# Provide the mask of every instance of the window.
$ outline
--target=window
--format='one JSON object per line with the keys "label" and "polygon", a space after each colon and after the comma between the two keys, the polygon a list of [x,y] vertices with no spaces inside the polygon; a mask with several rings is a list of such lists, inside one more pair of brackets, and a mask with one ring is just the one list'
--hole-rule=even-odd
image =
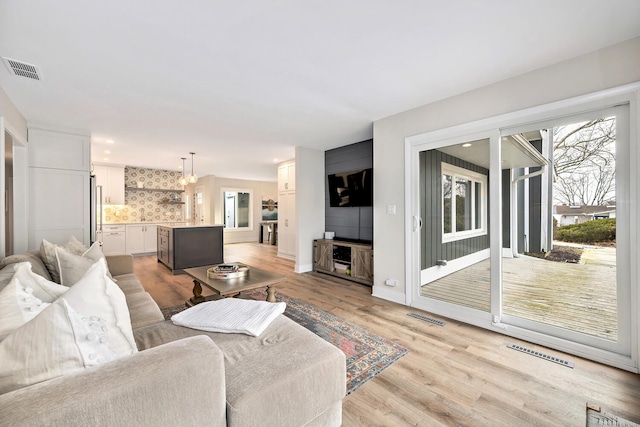
{"label": "window", "polygon": [[252,219],[252,195],[251,190],[241,189],[226,189],[222,188],[222,196],[223,216],[225,229],[240,229],[249,230],[253,228]]}
{"label": "window", "polygon": [[442,172],[442,224],[443,242],[448,242],[486,234],[487,182],[487,176],[470,170],[454,166],[443,162],[441,166]]}

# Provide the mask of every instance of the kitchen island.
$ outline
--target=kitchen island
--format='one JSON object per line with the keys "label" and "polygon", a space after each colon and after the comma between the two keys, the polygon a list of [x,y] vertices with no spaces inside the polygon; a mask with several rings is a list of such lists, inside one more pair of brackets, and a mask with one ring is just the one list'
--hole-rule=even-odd
{"label": "kitchen island", "polygon": [[157,260],[172,270],[173,274],[183,273],[183,269],[188,268],[223,263],[223,225],[157,225]]}

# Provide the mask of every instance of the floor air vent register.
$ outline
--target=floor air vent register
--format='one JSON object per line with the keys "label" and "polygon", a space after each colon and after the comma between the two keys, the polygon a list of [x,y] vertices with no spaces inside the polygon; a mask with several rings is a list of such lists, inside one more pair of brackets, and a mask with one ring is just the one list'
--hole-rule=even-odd
{"label": "floor air vent register", "polygon": [[515,350],[523,352],[527,354],[541,358],[573,369],[575,365],[571,362],[552,356],[542,353],[523,347],[513,344],[508,344],[507,347]]}
{"label": "floor air vent register", "polygon": [[430,318],[426,316],[416,313],[411,312],[407,314],[409,315],[408,316],[412,317],[431,323],[435,324],[439,326],[444,326],[445,322]]}

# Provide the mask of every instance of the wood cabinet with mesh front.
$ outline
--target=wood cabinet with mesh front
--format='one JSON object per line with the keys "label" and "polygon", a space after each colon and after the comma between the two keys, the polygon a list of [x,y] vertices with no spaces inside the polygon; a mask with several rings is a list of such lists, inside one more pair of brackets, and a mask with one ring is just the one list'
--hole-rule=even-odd
{"label": "wood cabinet with mesh front", "polygon": [[335,240],[318,239],[314,241],[314,271],[329,274],[349,280],[361,283],[369,286],[373,286],[373,250],[371,244],[357,243]]}

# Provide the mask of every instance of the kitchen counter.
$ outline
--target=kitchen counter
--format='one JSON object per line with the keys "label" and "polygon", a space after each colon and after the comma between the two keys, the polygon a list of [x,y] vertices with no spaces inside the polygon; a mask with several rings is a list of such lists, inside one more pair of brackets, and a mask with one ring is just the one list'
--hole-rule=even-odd
{"label": "kitchen counter", "polygon": [[158,223],[159,228],[161,226],[167,228],[173,229],[182,228],[203,228],[216,227],[220,227],[224,228],[224,225],[218,224],[198,224],[182,223],[184,224],[173,223],[170,225],[160,224]]}
{"label": "kitchen counter", "polygon": [[157,224],[157,259],[171,270],[173,274],[181,273],[183,269],[208,265],[224,263],[223,250],[223,225],[186,224],[180,225],[167,225]]}
{"label": "kitchen counter", "polygon": [[170,225],[189,224],[188,222],[184,221],[163,221],[165,222],[159,221],[139,221],[137,222],[104,222],[103,225],[138,225],[142,224],[155,225],[153,224],[162,225]]}

